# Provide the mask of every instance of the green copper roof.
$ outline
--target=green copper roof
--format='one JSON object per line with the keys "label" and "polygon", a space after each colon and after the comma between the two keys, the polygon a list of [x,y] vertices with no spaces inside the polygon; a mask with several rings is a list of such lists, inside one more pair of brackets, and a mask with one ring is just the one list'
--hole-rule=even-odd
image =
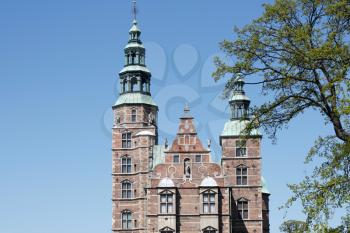
{"label": "green copper roof", "polygon": [[137,21],[135,20],[133,20],[133,24],[130,30],[128,31],[131,32],[140,32],[140,30],[137,26]]}
{"label": "green copper roof", "polygon": [[[245,128],[249,121],[247,120],[232,120],[225,123],[224,129],[221,135],[222,136],[241,136]],[[260,136],[261,134],[258,129],[253,129],[250,135],[258,135]]]}
{"label": "green copper roof", "polygon": [[134,65],[129,65],[127,66],[126,66],[119,72],[120,74],[125,72],[132,71],[141,71],[149,73],[151,72],[144,66]]}
{"label": "green copper roof", "polygon": [[231,97],[230,101],[243,100],[248,100],[249,101],[250,100],[249,97],[245,96],[247,95],[241,94],[235,94]]}
{"label": "green copper roof", "polygon": [[144,46],[143,45],[139,43],[131,42],[132,43],[128,43],[125,47],[125,49],[132,47],[144,48]]}
{"label": "green copper roof", "polygon": [[261,177],[262,191],[262,193],[270,194],[269,190],[267,188],[266,181],[262,175]]}
{"label": "green copper roof", "polygon": [[157,106],[150,95],[146,95],[141,93],[126,93],[121,95],[120,95],[115,105],[116,106],[124,104],[146,104],[150,105]]}
{"label": "green copper roof", "polygon": [[153,148],[153,168],[157,165],[165,162],[165,158],[164,154],[165,146],[163,145],[154,145]]}

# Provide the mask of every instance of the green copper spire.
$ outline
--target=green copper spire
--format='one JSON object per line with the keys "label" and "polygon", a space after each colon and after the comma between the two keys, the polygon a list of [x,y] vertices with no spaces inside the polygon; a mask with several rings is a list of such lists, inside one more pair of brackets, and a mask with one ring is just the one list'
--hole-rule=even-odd
{"label": "green copper spire", "polygon": [[136,0],[132,0],[133,6],[132,10],[133,14],[133,19],[131,27],[129,31],[129,39],[127,44],[124,49],[124,55],[125,59],[124,66],[119,73],[120,83],[120,90],[119,92],[120,96],[116,104],[116,105],[125,104],[135,104],[135,101],[141,103],[155,105],[151,97],[150,82],[151,84],[151,73],[146,66],[145,61],[145,55],[146,51],[144,47],[140,38],[141,34],[136,17],[137,10],[136,9]]}
{"label": "green copper spire", "polygon": [[[238,75],[235,80],[231,100],[230,98],[229,102],[231,109],[231,117],[230,121],[226,122],[224,129],[221,136],[238,136],[242,135],[242,134],[250,120],[249,110],[250,102],[250,98],[245,95],[244,86],[245,82],[243,77],[240,75]],[[251,131],[251,135],[261,135],[258,129],[254,129]]]}
{"label": "green copper spire", "polygon": [[243,77],[240,75],[238,75],[234,83],[234,87],[233,94],[229,102],[231,109],[232,113],[231,116],[231,120],[236,120],[234,119],[240,120],[245,119],[249,119],[249,110],[250,100],[245,94],[244,90],[244,86],[245,82]]}

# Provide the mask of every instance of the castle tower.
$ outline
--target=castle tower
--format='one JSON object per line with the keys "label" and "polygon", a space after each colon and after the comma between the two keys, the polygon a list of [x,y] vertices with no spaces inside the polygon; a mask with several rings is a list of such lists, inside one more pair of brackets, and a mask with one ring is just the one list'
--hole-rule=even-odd
{"label": "castle tower", "polygon": [[153,152],[158,148],[157,116],[158,108],[152,99],[150,90],[151,74],[145,64],[145,49],[140,39],[141,33],[135,16],[129,34],[129,40],[124,50],[125,60],[125,65],[119,74],[120,82],[120,91],[118,100],[112,108],[114,113],[114,122],[112,132],[112,174],[113,190],[112,197],[113,205],[112,232],[146,232],[146,204],[145,189],[148,185],[148,177],[153,165]]}
{"label": "castle tower", "polygon": [[248,232],[261,233],[269,232],[268,217],[268,199],[269,194],[267,190],[262,186],[260,145],[262,136],[257,129],[253,129],[248,136],[244,131],[250,120],[249,111],[250,99],[245,95],[244,88],[244,81],[242,77],[237,77],[234,86],[233,94],[229,102],[231,109],[231,119],[225,124],[224,129],[220,137],[220,143],[222,147],[222,157],[221,162],[225,179],[225,186],[231,187],[230,202],[231,232]]}

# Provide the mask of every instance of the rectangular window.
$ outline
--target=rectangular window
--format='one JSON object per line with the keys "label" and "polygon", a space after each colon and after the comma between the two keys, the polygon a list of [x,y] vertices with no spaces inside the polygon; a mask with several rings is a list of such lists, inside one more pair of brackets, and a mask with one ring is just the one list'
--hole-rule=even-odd
{"label": "rectangular window", "polygon": [[237,140],[236,143],[236,157],[242,157],[246,156],[246,141],[244,140]]}
{"label": "rectangular window", "polygon": [[173,213],[173,194],[169,192],[167,192],[160,195],[160,213]]}
{"label": "rectangular window", "polygon": [[175,163],[179,163],[180,162],[179,157],[179,155],[173,155],[173,162]]}
{"label": "rectangular window", "polygon": [[130,212],[124,212],[126,213],[122,213],[122,229],[132,229],[132,217]]}
{"label": "rectangular window", "polygon": [[202,161],[202,155],[196,155],[195,158],[195,162],[197,163],[201,163]]}
{"label": "rectangular window", "polygon": [[246,200],[239,200],[237,203],[237,207],[239,215],[242,219],[248,219],[248,201]]}
{"label": "rectangular window", "polygon": [[237,167],[236,170],[236,184],[239,185],[247,185],[248,181],[247,183],[247,172],[248,168],[246,167]]}
{"label": "rectangular window", "polygon": [[207,214],[208,213],[215,213],[215,193],[210,192],[207,192],[203,193],[203,213]]}
{"label": "rectangular window", "polygon": [[131,173],[132,164],[131,162],[131,158],[127,157],[123,157],[122,160],[122,173]]}
{"label": "rectangular window", "polygon": [[131,133],[129,132],[125,133],[123,133],[122,136],[122,148],[131,148]]}
{"label": "rectangular window", "polygon": [[132,111],[131,120],[132,122],[136,122],[137,118],[136,111],[134,108]]}
{"label": "rectangular window", "polygon": [[122,197],[123,199],[127,199],[132,198],[132,186],[130,182],[126,182],[122,183]]}

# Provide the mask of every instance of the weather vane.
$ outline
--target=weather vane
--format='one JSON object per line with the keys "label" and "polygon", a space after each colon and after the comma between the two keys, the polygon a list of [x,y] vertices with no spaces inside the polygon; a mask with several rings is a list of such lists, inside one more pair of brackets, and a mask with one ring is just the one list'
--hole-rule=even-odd
{"label": "weather vane", "polygon": [[137,12],[137,6],[136,8],[137,1],[136,0],[132,0],[132,9],[133,19],[136,20]]}

